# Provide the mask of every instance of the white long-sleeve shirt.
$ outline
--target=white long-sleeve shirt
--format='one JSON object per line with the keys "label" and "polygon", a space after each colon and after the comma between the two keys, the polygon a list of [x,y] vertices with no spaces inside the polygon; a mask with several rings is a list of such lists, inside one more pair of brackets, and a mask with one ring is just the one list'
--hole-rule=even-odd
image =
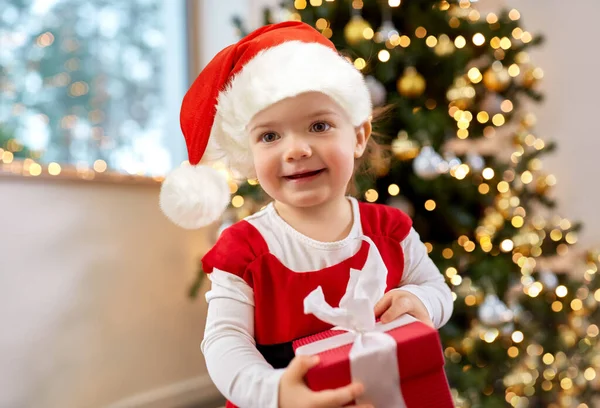
{"label": "white long-sleeve shirt", "polygon": [[[279,381],[284,369],[274,369],[256,349],[254,337],[254,297],[252,288],[241,278],[231,273],[214,268],[209,276],[212,283],[211,290],[207,292],[208,312],[202,348],[210,377],[223,395],[230,401],[243,408],[277,408]],[[353,198],[349,198],[352,204],[354,220],[350,233],[344,240],[333,242],[318,242],[296,231],[279,216],[272,204],[245,220],[259,231],[267,244],[270,252],[290,269],[298,273],[319,270],[339,263],[355,254],[360,249],[362,230],[358,202]],[[414,294],[423,302],[436,329],[442,326],[450,319],[453,308],[451,292],[439,270],[431,260],[417,232],[411,228],[407,237],[399,243],[404,253],[404,270],[398,290],[405,290]]]}

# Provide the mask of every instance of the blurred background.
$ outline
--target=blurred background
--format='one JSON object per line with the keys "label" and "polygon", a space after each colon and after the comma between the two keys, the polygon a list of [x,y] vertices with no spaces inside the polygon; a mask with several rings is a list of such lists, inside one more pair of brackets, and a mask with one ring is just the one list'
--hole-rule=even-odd
{"label": "blurred background", "polygon": [[[236,41],[242,33],[273,20],[300,19],[314,24],[337,44],[352,50],[352,62],[375,79],[372,97],[394,102],[394,96],[411,102],[401,107],[417,119],[420,105],[433,112],[445,97],[443,110],[505,112],[492,122],[499,135],[505,119],[526,126],[520,145],[532,147],[537,139],[525,139],[533,127],[539,138],[558,145],[544,160],[543,196],[557,201],[553,211],[561,232],[544,272],[553,271],[545,281],[518,261],[522,257],[537,258],[536,250],[520,250],[514,236],[491,234],[489,251],[475,229],[450,223],[443,239],[431,233],[432,258],[441,239],[438,265],[447,276],[460,304],[479,307],[479,312],[458,312],[466,323],[443,334],[451,374],[455,363],[462,373],[468,371],[471,346],[452,343],[456,337],[482,339],[483,347],[497,339],[507,362],[521,343],[518,313],[501,295],[515,286],[481,283],[463,293],[455,272],[469,276],[467,261],[450,264],[448,235],[457,249],[483,257],[506,253],[513,259],[525,295],[532,299],[531,285],[542,281],[554,311],[561,286],[586,306],[568,309],[575,315],[541,322],[568,333],[563,348],[572,347],[574,354],[564,354],[579,366],[551,366],[562,356],[523,349],[523,353],[538,356],[555,374],[537,371],[529,379],[520,371],[522,387],[508,380],[483,384],[455,382],[457,406],[541,406],[587,407],[598,392],[598,327],[593,324],[600,295],[595,288],[600,234],[598,167],[600,140],[592,120],[597,114],[600,85],[595,25],[600,3],[590,0],[571,2],[529,0],[438,1],[419,8],[417,0],[309,1],[245,0],[0,0],[0,226],[0,385],[0,407],[217,407],[223,401],[207,375],[200,349],[206,310],[203,294],[209,286],[198,277],[199,260],[226,224],[254,211],[260,203],[251,184],[231,187],[235,194],[229,221],[198,231],[184,231],[169,223],[157,208],[161,177],[187,158],[178,120],[181,98],[200,70],[220,49]],[[475,190],[482,194],[484,167],[500,172],[498,143],[475,149],[447,148],[449,139],[467,139],[457,128],[425,137],[409,129],[435,119],[424,117],[413,124],[408,118],[394,129],[399,167],[419,177],[419,183],[388,188],[395,166],[386,164],[377,182],[361,190],[362,199],[406,207],[392,197],[429,195],[432,160],[422,147],[431,146],[440,153],[435,179],[461,179],[452,164],[469,163],[464,173],[482,173]],[[453,97],[445,91],[458,88],[453,77],[440,95],[429,93],[438,76],[418,67],[425,50],[409,52],[430,37],[409,28],[408,13],[434,25],[434,15],[449,23],[428,27],[436,45],[450,36],[454,75],[467,75],[478,95]],[[530,81],[511,88],[507,83],[523,75],[483,77],[484,89],[476,88],[475,60],[485,54],[461,54],[459,50],[488,46],[491,60],[513,59],[523,72],[530,68]],[[461,47],[454,29],[503,30],[502,10],[519,12],[505,15],[513,45],[495,47],[486,32],[480,45],[474,37]],[[394,55],[373,52],[366,44],[402,50],[410,64],[398,63],[393,70],[383,71],[368,66],[394,62]],[[509,322],[485,309],[493,292],[513,311]],[[542,44],[528,49],[526,62],[509,51],[520,42],[536,44],[535,35],[545,38]],[[423,199],[422,208],[409,210],[417,221],[432,216],[437,202]],[[489,140],[489,127],[480,119],[469,140]],[[526,215],[501,213],[509,226],[520,228]],[[368,33],[388,21],[384,40]],[[482,336],[469,332],[476,320],[488,328]],[[511,24],[535,34],[528,42]],[[507,164],[526,153],[507,153]],[[566,218],[583,223],[583,229],[573,228]],[[428,237],[427,221],[421,221],[423,236]],[[490,397],[499,388],[501,404]],[[468,250],[466,242],[477,242],[477,250]],[[360,31],[358,40],[352,38],[352,26]],[[483,391],[475,395],[468,390],[480,386]],[[405,71],[409,64],[423,72]],[[476,219],[490,214],[476,210]],[[375,18],[370,9],[382,10]],[[545,391],[550,397],[534,398]],[[530,97],[518,99],[521,91]]]}

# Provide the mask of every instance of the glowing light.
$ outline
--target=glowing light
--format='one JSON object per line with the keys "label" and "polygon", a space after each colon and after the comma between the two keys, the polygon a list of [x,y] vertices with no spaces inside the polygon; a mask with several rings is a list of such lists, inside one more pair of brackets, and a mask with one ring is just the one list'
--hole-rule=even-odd
{"label": "glowing light", "polygon": [[365,68],[366,66],[366,61],[362,58],[357,58],[354,62],[354,66],[359,70],[361,70]]}
{"label": "glowing light", "polygon": [[468,77],[472,83],[478,83],[482,81],[483,77],[481,73],[478,68],[474,67],[468,71],[467,75]]}
{"label": "glowing light", "polygon": [[380,61],[385,62],[389,61],[390,57],[390,55],[389,51],[385,50],[380,50],[378,54],[378,57]]}
{"label": "glowing light", "polygon": [[493,178],[495,174],[493,169],[491,168],[485,168],[482,173],[483,177],[487,180],[489,180]]}
{"label": "glowing light", "polygon": [[378,197],[378,192],[374,189],[370,189],[365,192],[365,199],[369,202],[373,202],[377,201]]}
{"label": "glowing light", "polygon": [[520,331],[515,331],[512,335],[511,337],[513,341],[513,342],[518,343],[522,342],[524,340],[524,336],[522,332]]}
{"label": "glowing light", "polygon": [[462,36],[458,35],[460,36],[457,36],[454,42],[455,46],[460,49],[464,48],[466,45],[466,39]]}
{"label": "glowing light", "polygon": [[436,37],[432,35],[431,35],[427,37],[426,41],[426,45],[431,48],[435,47],[438,43],[438,41]]}
{"label": "glowing light", "polygon": [[559,285],[555,290],[556,295],[561,298],[566,296],[568,293],[568,289],[563,285]]}
{"label": "glowing light", "polygon": [[96,160],[93,165],[94,170],[101,173],[107,170],[107,163],[103,160]]}
{"label": "glowing light", "polygon": [[244,203],[244,199],[242,196],[238,195],[237,195],[233,197],[231,202],[233,207],[237,208],[242,207]]}
{"label": "glowing light", "polygon": [[514,244],[512,240],[508,239],[506,239],[502,241],[500,245],[501,250],[505,252],[510,252],[514,248]]}
{"label": "glowing light", "polygon": [[388,188],[388,193],[392,196],[396,196],[399,194],[400,190],[399,186],[395,184],[391,184]]}
{"label": "glowing light", "polygon": [[52,162],[48,165],[48,173],[51,175],[55,176],[60,174],[61,172],[61,167],[58,163]]}
{"label": "glowing light", "polygon": [[42,172],[42,166],[37,163],[32,163],[29,167],[29,171],[30,175],[35,176],[39,176]]}
{"label": "glowing light", "polygon": [[473,37],[473,42],[476,46],[480,46],[484,44],[485,43],[485,39],[484,35],[480,33],[476,33]]}

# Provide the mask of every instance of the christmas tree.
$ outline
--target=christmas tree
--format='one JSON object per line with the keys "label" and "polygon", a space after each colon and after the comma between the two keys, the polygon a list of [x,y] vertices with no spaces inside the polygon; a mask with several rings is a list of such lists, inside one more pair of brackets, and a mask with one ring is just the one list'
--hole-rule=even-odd
{"label": "christmas tree", "polygon": [[[535,117],[524,110],[524,101],[541,101],[536,85],[544,73],[530,61],[528,50],[541,43],[541,37],[525,31],[518,10],[482,15],[470,1],[403,1],[298,0],[283,3],[280,12],[265,11],[267,23],[288,19],[307,22],[322,32],[366,76],[375,106],[393,106],[384,121],[376,123],[378,147],[370,152],[368,166],[374,171],[357,179],[357,198],[398,207],[409,213],[434,262],[446,277],[455,297],[455,312],[450,322],[441,331],[447,371],[457,407],[591,407],[600,392],[600,356],[598,318],[598,253],[588,253],[580,268],[559,269],[552,261],[565,256],[577,239],[578,225],[553,213],[554,203],[549,194],[556,178],[544,171],[539,157],[555,147],[535,133]],[[231,218],[224,226],[259,209],[267,199],[254,180],[241,185],[231,182],[232,200]],[[248,31],[237,21],[242,35]]]}

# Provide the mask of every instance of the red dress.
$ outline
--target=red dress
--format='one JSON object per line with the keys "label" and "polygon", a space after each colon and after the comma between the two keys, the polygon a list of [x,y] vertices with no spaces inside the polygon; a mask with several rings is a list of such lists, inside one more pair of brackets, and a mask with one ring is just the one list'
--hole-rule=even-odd
{"label": "red dress", "polygon": [[[303,311],[303,299],[318,286],[322,286],[326,301],[334,307],[338,305],[346,289],[351,269],[361,269],[366,261],[370,244],[364,241],[358,252],[351,257],[339,263],[317,271],[297,273],[288,268],[270,252],[266,243],[259,231],[246,221],[240,221],[224,231],[216,244],[202,259],[204,271],[210,273],[214,268],[234,274],[242,278],[254,290],[255,308],[254,314],[255,324],[255,337],[257,349],[274,368],[285,368],[294,356],[291,343],[297,339],[330,329],[331,325],[318,320],[314,315],[305,315]],[[402,276],[404,264],[404,256],[400,243],[408,234],[412,225],[411,219],[398,209],[377,204],[359,203],[360,218],[363,234],[370,238],[376,245],[388,270],[386,292],[399,286]],[[226,408],[236,408],[233,404],[227,402]]]}

